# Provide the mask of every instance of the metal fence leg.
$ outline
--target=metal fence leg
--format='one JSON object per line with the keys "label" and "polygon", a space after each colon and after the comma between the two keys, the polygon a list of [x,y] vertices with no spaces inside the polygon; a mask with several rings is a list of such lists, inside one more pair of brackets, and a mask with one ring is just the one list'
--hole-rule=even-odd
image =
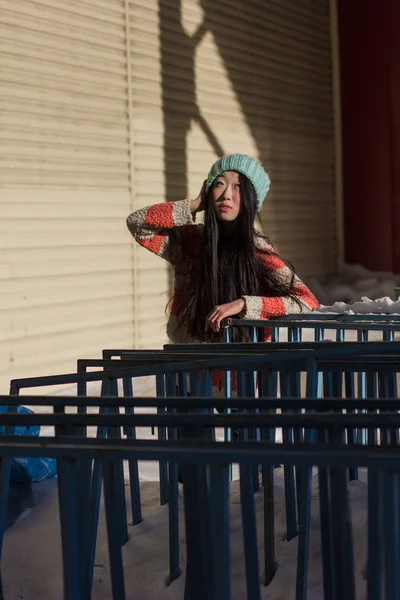
{"label": "metal fence leg", "polygon": [[115,470],[115,462],[112,460],[103,460],[104,482],[104,492],[107,530],[109,554],[113,600],[125,600],[125,593],[124,578],[120,537],[120,532],[119,507],[115,501],[115,489],[119,482],[115,480],[116,471]]}
{"label": "metal fence leg", "polygon": [[[78,500],[79,522],[80,547],[82,548],[82,555],[85,557],[88,551],[88,545],[90,538],[90,529],[89,525],[90,521],[90,505],[91,481],[93,465],[92,459],[80,457],[78,464]],[[88,580],[87,561],[84,559],[80,561],[82,594],[87,590]],[[77,395],[84,398],[87,394],[87,381],[77,381]],[[83,437],[87,437],[87,427],[81,427],[73,432]],[[80,404],[77,408],[78,415],[87,414],[87,407]],[[65,415],[65,407],[54,407],[54,415],[58,412]],[[86,367],[82,368],[78,360],[77,373],[86,373]]]}
{"label": "metal fence leg", "polygon": [[213,598],[213,579],[212,575],[213,563],[211,530],[210,526],[211,520],[210,502],[207,486],[206,468],[202,465],[188,463],[183,465],[183,487],[185,524],[187,548],[187,560],[185,590],[185,600],[204,600],[208,598]]}
{"label": "metal fence leg", "polygon": [[[358,398],[366,399],[366,373],[358,373]],[[366,443],[366,430],[360,427],[357,432],[358,440],[357,438],[358,443],[365,445]],[[359,330],[357,333],[357,340],[360,342],[368,342],[368,330]],[[365,412],[364,410],[361,410],[361,414]]]}
{"label": "metal fence leg", "polygon": [[[123,459],[114,459],[113,461],[115,473],[113,480],[115,485],[114,496],[115,494],[114,500],[118,505],[118,514],[120,534],[120,540],[121,546],[127,542],[129,538],[128,528],[125,489],[124,468]],[[121,429],[118,427],[110,427],[108,430],[108,438],[121,439]],[[118,381],[114,378],[109,380],[109,394],[118,396]],[[110,414],[120,414],[119,406],[114,405],[109,410]]]}
{"label": "metal fence leg", "polygon": [[298,557],[297,564],[296,593],[296,600],[307,600],[308,569],[308,561],[310,529],[311,503],[311,492],[312,468],[303,468],[301,471],[301,487],[300,500],[299,523]]}
{"label": "metal fence leg", "polygon": [[367,570],[367,596],[368,600],[380,600],[382,595],[382,567],[383,563],[382,556],[382,475],[381,471],[375,469],[368,469],[368,547]]}
{"label": "metal fence leg", "polygon": [[[368,398],[373,399],[378,398],[377,389],[377,380],[376,373],[367,373],[367,394]],[[375,427],[371,427],[367,429],[368,436],[367,441],[368,445],[377,445],[378,441],[377,429]],[[369,410],[368,413],[371,414],[375,414],[378,412],[375,410]]]}
{"label": "metal fence leg", "polygon": [[244,547],[246,571],[246,578],[247,598],[254,600],[261,600],[257,541],[256,518],[254,500],[254,493],[252,468],[240,464],[240,487],[242,512],[243,534]]}
{"label": "metal fence leg", "polygon": [[[270,464],[262,464],[262,481],[264,498],[264,585],[266,586],[270,584],[276,572],[275,543],[274,482],[274,466]],[[262,372],[261,377],[263,395],[270,396],[271,378],[276,382],[276,373],[266,372]],[[276,432],[274,428],[262,428],[260,432],[262,441],[275,442]],[[276,410],[270,411],[262,410],[262,414],[271,413],[275,414]]]}
{"label": "metal fence leg", "polygon": [[[133,458],[128,460],[129,470],[130,489],[131,499],[132,523],[134,525],[139,524],[143,519],[142,515],[139,476],[138,460]],[[125,397],[133,397],[132,379],[128,377],[123,379],[123,391]],[[128,439],[136,439],[136,427],[126,427],[126,435]],[[134,407],[125,407],[125,414],[134,414]]]}
{"label": "metal fence leg", "polygon": [[320,523],[323,576],[324,600],[332,600],[336,599],[333,555],[333,538],[332,525],[331,504],[329,486],[328,469],[320,467],[318,471],[319,489]]}
{"label": "metal fence leg", "polygon": [[342,468],[330,467],[330,483],[332,498],[331,510],[332,516],[333,540],[333,551],[336,586],[336,595],[335,600],[355,600],[354,560],[353,551],[353,545],[351,525],[351,518],[349,512],[346,470]]}
{"label": "metal fence leg", "polygon": [[400,597],[400,572],[399,568],[400,560],[400,539],[399,488],[399,474],[387,471],[383,473],[384,486],[383,503],[383,524],[385,544],[384,547],[385,572],[385,600],[398,600]]}
{"label": "metal fence leg", "polygon": [[[255,372],[249,371],[245,373],[245,391],[246,397],[251,398],[256,398],[256,391]],[[254,493],[255,492],[259,491],[259,466],[257,463],[253,468]],[[257,440],[257,429],[254,427],[248,429],[248,440]],[[258,412],[254,409],[249,411],[250,413],[254,413]]]}
{"label": "metal fence leg", "polygon": [[[224,376],[224,394],[226,398],[232,398],[232,375],[231,371],[225,371]],[[233,437],[233,432],[231,428],[224,428],[224,442],[231,442]],[[233,481],[233,466],[231,463],[229,466],[229,481]],[[231,414],[231,410],[232,409],[228,408],[223,411],[227,414]],[[225,333],[230,330],[226,329],[224,331]]]}
{"label": "metal fence leg", "polygon": [[[383,399],[389,397],[388,390],[388,383],[387,374],[384,372],[379,372],[378,375],[379,397]],[[388,445],[389,441],[389,429],[384,427],[380,428],[381,440],[381,445]]]}
{"label": "metal fence leg", "polygon": [[[289,541],[297,535],[296,504],[295,474],[293,465],[284,465],[284,472],[285,497],[286,509],[287,533],[287,540]],[[281,395],[282,398],[286,398],[290,397],[289,377],[289,372],[280,371]],[[282,433],[282,438],[284,443],[293,443],[294,439],[293,428],[283,428]]]}
{"label": "metal fence leg", "polygon": [[[159,463],[160,491],[160,504],[163,505],[167,504],[168,500],[168,462],[164,460],[160,460]],[[165,384],[164,375],[156,375],[156,393],[158,398],[165,397]],[[158,427],[158,440],[167,440],[166,428],[164,427]],[[161,407],[157,407],[157,414],[165,414],[166,412],[165,408]]]}
{"label": "metal fence leg", "polygon": [[4,456],[1,458],[0,475],[0,559],[1,561],[4,532],[6,528],[7,510],[8,501],[9,495],[10,475],[11,469],[11,463],[12,459]]}
{"label": "metal fence leg", "polygon": [[58,474],[58,486],[60,519],[63,563],[64,600],[79,600],[83,597],[81,595],[80,574],[80,560],[81,552],[79,531],[78,510],[78,487],[77,482],[78,474],[77,461],[69,458],[61,458],[57,460]]}
{"label": "metal fence leg", "polygon": [[[143,521],[141,503],[141,497],[139,477],[138,459],[129,459],[128,463],[129,467],[130,490],[131,500],[132,521],[132,525],[136,525]],[[136,435],[135,428],[128,427],[126,433],[128,439],[136,439]],[[134,407],[126,407],[125,410],[126,414],[134,414]]]}
{"label": "metal fence leg", "polygon": [[[355,399],[354,372],[345,372],[344,378],[345,380],[345,397],[351,399]],[[357,429],[353,428],[349,428],[347,431],[347,441],[349,445],[355,444],[358,436]],[[349,469],[349,481],[358,480],[358,470],[355,466]],[[357,411],[353,410],[348,410],[345,412],[354,414]]]}
{"label": "metal fence leg", "polygon": [[[170,583],[179,577],[180,573],[180,569],[179,565],[180,559],[179,534],[179,502],[178,479],[178,463],[170,461],[168,464],[169,484],[168,488],[169,494],[168,498],[169,504],[168,508],[169,516],[169,581]],[[176,378],[176,374],[166,374],[165,380],[166,386],[166,397],[172,397],[177,395]],[[178,430],[175,428],[168,428],[168,440],[176,440],[178,437]],[[173,413],[177,412],[177,408],[171,408],[166,412]]]}
{"label": "metal fence leg", "polygon": [[179,564],[180,560],[179,533],[179,503],[178,480],[178,466],[176,462],[170,462],[169,465],[169,543],[169,560],[170,564],[169,583],[171,583],[180,576],[180,568]]}
{"label": "metal fence leg", "polygon": [[273,483],[274,469],[272,465],[263,465],[263,474],[264,504],[264,585],[266,586],[270,584],[275,574],[276,570],[275,545],[274,508],[274,485]]}
{"label": "metal fence leg", "polygon": [[210,504],[212,508],[210,512],[210,525],[212,537],[213,561],[212,560],[213,574],[213,600],[231,600],[230,561],[230,550],[229,543],[230,535],[229,512],[229,465],[210,466]]}
{"label": "metal fence leg", "polygon": [[[100,508],[103,473],[103,466],[100,459],[93,460],[93,469],[91,483],[88,530],[89,534],[88,546],[85,549],[85,560],[88,566],[88,579],[84,585],[84,593],[91,593],[92,588],[96,548],[98,527]],[[97,436],[98,439],[105,438],[107,434],[107,427],[98,427]],[[98,414],[109,414],[108,407],[101,407]],[[102,395],[107,395],[107,384],[103,381],[102,388]]]}
{"label": "metal fence leg", "polygon": [[100,509],[101,492],[103,473],[102,462],[97,458],[94,463],[92,478],[91,489],[88,528],[89,536],[87,548],[85,544],[85,561],[87,564],[87,580],[85,579],[83,590],[84,595],[91,594],[93,579],[95,558],[97,539],[98,526]]}

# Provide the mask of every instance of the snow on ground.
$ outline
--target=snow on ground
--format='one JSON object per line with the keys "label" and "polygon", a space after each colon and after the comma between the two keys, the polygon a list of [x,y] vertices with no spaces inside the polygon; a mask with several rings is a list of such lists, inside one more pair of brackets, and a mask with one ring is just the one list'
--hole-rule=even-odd
{"label": "snow on ground", "polygon": [[[49,480],[33,486],[40,494],[40,500],[27,518],[22,519],[5,533],[2,563],[2,575],[5,600],[62,600],[61,553],[56,480]],[[183,600],[184,588],[185,542],[181,494],[180,527],[182,576],[169,587],[165,585],[168,572],[168,506],[160,507],[158,485],[154,483],[143,483],[141,487],[145,518],[140,525],[129,528],[130,538],[123,549],[123,553],[127,598],[145,600]],[[295,596],[295,582],[297,551],[297,538],[287,543],[285,537],[285,521],[283,468],[275,470],[276,549],[278,568],[274,579],[268,587],[261,586],[261,600],[293,600]],[[366,583],[363,579],[363,572],[366,562],[367,485],[365,471],[360,470],[360,480],[349,483],[349,495],[352,514],[357,600],[366,600]],[[230,496],[231,562],[232,600],[246,600],[240,499],[238,482],[231,483]],[[312,506],[308,600],[323,600],[322,583],[317,481],[314,474],[312,498]],[[110,600],[111,589],[104,515],[103,509],[101,512],[93,591],[93,597],[97,600]],[[262,491],[255,494],[256,513],[260,562],[263,555],[263,496]],[[127,495],[128,511],[129,515],[129,495]]]}

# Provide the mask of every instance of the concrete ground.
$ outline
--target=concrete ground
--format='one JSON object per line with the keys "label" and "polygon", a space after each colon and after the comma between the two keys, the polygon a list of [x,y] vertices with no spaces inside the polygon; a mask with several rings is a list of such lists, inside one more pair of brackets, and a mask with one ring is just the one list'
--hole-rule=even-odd
{"label": "concrete ground", "polygon": [[[62,600],[62,568],[58,511],[57,484],[55,479],[33,485],[35,506],[24,514],[5,534],[2,564],[2,572],[5,600]],[[142,482],[141,487],[145,520],[141,524],[129,528],[130,538],[123,550],[124,567],[127,600],[183,600],[185,556],[185,541],[182,509],[180,522],[181,558],[182,575],[170,586],[166,586],[168,571],[168,506],[159,507],[159,486],[154,482]],[[276,469],[275,493],[277,573],[272,583],[267,587],[261,586],[262,600],[294,600],[297,551],[297,539],[287,542],[285,538],[285,523],[283,469]],[[366,514],[367,492],[365,473],[361,473],[360,480],[349,484],[349,490],[352,510],[357,596],[358,600],[366,599],[365,582],[362,575],[366,560]],[[233,482],[230,491],[231,562],[232,568],[232,600],[246,600],[240,502],[238,482]],[[308,600],[322,600],[321,563],[317,485],[314,477],[312,500],[309,584]],[[97,600],[111,600],[111,591],[105,520],[102,506],[100,519],[93,592],[93,598]],[[260,561],[263,555],[263,493],[259,492],[255,495]],[[129,515],[129,496],[127,495],[128,511]]]}

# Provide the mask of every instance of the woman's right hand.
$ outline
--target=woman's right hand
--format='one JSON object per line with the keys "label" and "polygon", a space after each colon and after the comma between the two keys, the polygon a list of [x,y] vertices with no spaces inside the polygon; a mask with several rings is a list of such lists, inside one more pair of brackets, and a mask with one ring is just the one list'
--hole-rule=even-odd
{"label": "woman's right hand", "polygon": [[204,211],[206,207],[206,189],[207,181],[206,179],[203,183],[202,187],[198,196],[196,199],[191,200],[190,205],[190,209],[192,213],[193,214],[194,214],[198,212]]}

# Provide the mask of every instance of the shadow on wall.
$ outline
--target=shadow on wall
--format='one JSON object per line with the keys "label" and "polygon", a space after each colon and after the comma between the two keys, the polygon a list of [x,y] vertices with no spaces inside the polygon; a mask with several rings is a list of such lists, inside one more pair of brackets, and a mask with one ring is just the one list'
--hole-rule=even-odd
{"label": "shadow on wall", "polygon": [[[204,13],[204,19],[192,36],[187,34],[182,24],[182,0],[159,0],[160,41],[162,84],[162,94],[164,118],[164,158],[166,200],[170,201],[187,197],[187,155],[186,140],[192,121],[196,121],[203,131],[216,155],[221,156],[225,154],[224,149],[201,114],[196,101],[195,78],[195,51],[204,36],[209,30],[213,35],[235,91],[260,156],[262,162],[269,158],[265,154],[265,133],[269,117],[266,106],[254,107],[254,99],[259,97],[264,93],[260,89],[265,81],[268,67],[268,60],[264,58],[268,53],[268,38],[257,16],[246,11],[245,4],[230,7],[230,17],[239,22],[243,18],[251,22],[239,32],[241,39],[240,48],[247,47],[249,52],[244,56],[242,51],[234,49],[234,39],[226,34],[226,27],[220,25],[226,21],[226,5],[222,5],[218,0],[199,0]],[[282,90],[277,89],[278,84],[274,82],[275,92],[279,95],[282,112],[285,112],[285,98],[288,94],[287,85],[282,80]],[[252,73],[251,77],[245,77],[249,69]],[[254,54],[251,47],[255,47]],[[284,121],[281,127],[285,127]]]}
{"label": "shadow on wall", "polygon": [[[334,169],[333,120],[331,99],[330,38],[328,0],[318,0],[320,30],[310,46],[310,35],[314,35],[315,20],[310,9],[301,16],[303,24],[286,32],[278,25],[282,17],[279,4],[271,3],[270,10],[277,12],[272,20],[266,1],[265,18],[259,18],[265,2],[261,0],[227,4],[217,0],[197,0],[205,17],[194,33],[189,36],[182,23],[182,0],[159,0],[160,40],[164,126],[164,157],[165,197],[168,202],[184,198],[188,195],[187,156],[187,139],[193,120],[201,128],[216,156],[224,156],[224,139],[218,139],[199,110],[196,97],[196,49],[208,32],[212,34],[234,90],[260,160],[267,168],[274,183],[269,204],[263,208],[262,218],[267,217],[270,230],[266,231],[283,255],[289,258],[296,252],[302,256],[297,266],[300,273],[309,269],[313,274],[335,271],[333,213],[322,241],[319,233],[321,224],[326,218],[326,210],[333,210]],[[294,194],[313,208],[313,219],[304,221],[304,241],[290,235],[286,215],[292,211]],[[309,0],[308,7],[317,0]],[[328,200],[319,203],[321,197]]]}
{"label": "shadow on wall", "polygon": [[171,201],[186,198],[188,193],[187,176],[187,137],[192,121],[196,121],[203,131],[217,156],[224,156],[224,150],[200,113],[196,100],[195,85],[195,52],[198,45],[207,31],[207,24],[203,21],[193,35],[188,35],[182,26],[181,0],[160,0],[159,9],[162,85],[162,94],[164,118],[164,160],[166,201]]}
{"label": "shadow on wall", "polygon": [[[297,61],[288,52],[288,38],[295,36],[292,41],[300,44],[309,44],[309,33],[306,28],[298,30],[295,35],[289,30],[285,35],[275,30],[274,22],[268,23],[268,1],[234,2],[229,5],[229,23],[235,22],[235,31],[227,35],[227,5],[217,0],[199,0],[205,16],[204,28],[212,33],[240,105],[258,152],[260,161],[267,166],[272,178],[275,170],[284,171],[287,165],[287,147],[293,139],[307,138],[310,144],[310,137],[317,133],[320,126],[318,119],[311,108],[315,92],[312,82],[308,89],[310,104],[308,111],[304,106],[304,100],[299,104],[296,91],[305,94],[304,82],[313,75],[303,66],[301,56]],[[271,149],[268,132],[279,134],[280,141]],[[329,3],[325,2],[327,33],[329,39]],[[265,8],[265,18],[260,18],[260,11]],[[321,79],[330,79],[330,72],[327,72]],[[300,110],[305,117],[304,121],[296,113]],[[314,41],[317,51],[319,41]],[[275,12],[273,4],[269,9]],[[325,42],[322,50],[326,53]]]}

